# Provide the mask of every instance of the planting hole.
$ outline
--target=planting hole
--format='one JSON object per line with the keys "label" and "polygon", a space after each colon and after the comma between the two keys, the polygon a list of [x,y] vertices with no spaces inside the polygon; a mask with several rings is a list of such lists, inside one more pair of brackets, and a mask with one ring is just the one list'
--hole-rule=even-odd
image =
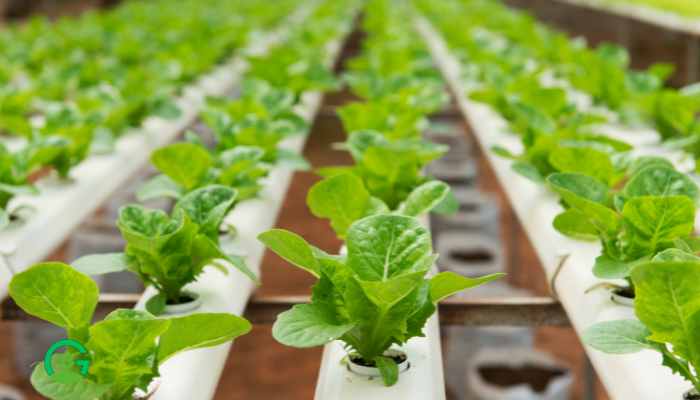
{"label": "planting hole", "polygon": [[474,213],[478,211],[480,207],[480,205],[476,203],[460,203],[459,207],[459,211],[461,212],[470,213]]}
{"label": "planting hole", "polygon": [[[361,356],[357,355],[350,355],[349,358],[352,363],[362,366],[366,367],[375,368],[376,366],[374,361],[369,361],[364,360]],[[398,353],[400,354],[384,355],[389,358],[390,358],[398,365],[406,361],[408,357],[402,353]]]}
{"label": "planting hole", "polygon": [[184,294],[181,294],[177,302],[174,302],[170,300],[167,300],[166,304],[169,305],[175,305],[186,304],[195,301],[196,299],[193,295],[186,293],[182,293]]}
{"label": "planting hole", "polygon": [[450,256],[455,259],[461,262],[470,263],[483,263],[490,262],[494,260],[493,254],[489,251],[482,249],[474,249],[472,250],[455,250],[450,252]]}
{"label": "planting hole", "polygon": [[549,368],[530,364],[526,364],[520,367],[515,367],[499,365],[492,365],[479,368],[478,372],[484,381],[492,385],[500,387],[510,387],[520,385],[527,385],[537,393],[541,393],[545,391],[551,381],[565,374],[565,370],[558,368]]}

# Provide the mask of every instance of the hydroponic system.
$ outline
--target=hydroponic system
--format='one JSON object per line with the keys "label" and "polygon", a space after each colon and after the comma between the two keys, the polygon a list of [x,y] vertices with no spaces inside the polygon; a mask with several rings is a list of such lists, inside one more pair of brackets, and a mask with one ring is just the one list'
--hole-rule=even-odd
{"label": "hydroponic system", "polygon": [[700,145],[700,8],[691,0],[324,0],[267,2],[219,0],[38,1],[34,4],[0,1],[0,399],[104,400],[311,399],[560,400],[567,399],[700,400],[700,237],[696,232]]}

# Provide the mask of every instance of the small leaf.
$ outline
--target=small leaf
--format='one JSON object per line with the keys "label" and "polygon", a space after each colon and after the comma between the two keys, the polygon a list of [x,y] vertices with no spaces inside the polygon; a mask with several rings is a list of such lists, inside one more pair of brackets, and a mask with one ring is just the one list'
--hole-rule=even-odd
{"label": "small leaf", "polygon": [[73,268],[87,275],[98,275],[127,270],[128,266],[126,255],[123,253],[107,253],[105,254],[97,254],[84,256],[72,262]]}
{"label": "small leaf", "polygon": [[152,154],[151,159],[152,163],[163,173],[182,186],[188,191],[195,188],[202,180],[213,164],[213,159],[207,150],[195,144],[184,142],[169,145],[157,150]]}
{"label": "small leaf", "polygon": [[331,225],[339,237],[345,237],[348,227],[357,220],[367,215],[370,207],[370,196],[364,185],[363,181],[357,175],[345,173],[326,178],[312,186],[307,195],[307,203],[312,213],[317,217],[330,219]]}
{"label": "small leaf", "polygon": [[317,277],[320,277],[320,267],[313,251],[313,247],[309,244],[300,236],[294,233],[280,229],[272,229],[259,235],[258,239],[270,249],[285,260]]}
{"label": "small leaf", "polygon": [[143,202],[154,199],[164,197],[178,199],[184,194],[183,188],[166,175],[160,174],[145,182],[136,192],[136,197],[139,202]]}
{"label": "small leaf", "polygon": [[544,178],[537,169],[534,165],[524,162],[518,161],[511,165],[512,170],[536,183],[544,183]]}
{"label": "small leaf", "polygon": [[379,370],[384,384],[387,386],[392,386],[397,383],[399,375],[399,371],[398,366],[395,361],[391,358],[382,356],[379,356],[374,359],[376,366]]}
{"label": "small leaf", "polygon": [[479,286],[486,283],[502,278],[506,274],[502,273],[497,273],[476,278],[469,278],[449,271],[445,271],[433,276],[430,280],[430,297],[433,303],[437,303],[443,299],[461,291]]}
{"label": "small leaf", "polygon": [[593,270],[595,276],[602,279],[623,279],[628,277],[633,268],[636,264],[633,262],[626,262],[614,259],[605,255],[601,255],[596,258]]}
{"label": "small leaf", "polygon": [[518,156],[514,154],[507,149],[501,146],[497,145],[493,146],[492,146],[490,150],[495,154],[503,158],[514,160],[518,160]]}
{"label": "small leaf", "polygon": [[557,215],[554,220],[553,223],[554,228],[562,234],[582,240],[594,240],[598,238],[598,232],[595,226],[591,224],[585,214],[577,210],[569,209]]}
{"label": "small leaf", "polygon": [[600,351],[610,354],[623,354],[634,353],[646,349],[654,349],[654,345],[646,339],[652,334],[639,320],[616,320],[598,323],[588,328],[584,333],[582,338],[584,343]]}
{"label": "small leaf", "polygon": [[158,359],[160,364],[175,355],[181,352],[195,349],[215,346],[232,340],[249,332],[253,326],[243,318],[234,315],[223,313],[199,313],[179,318],[171,318],[168,330],[160,336],[158,352]]}
{"label": "small leaf", "polygon": [[409,216],[417,216],[430,211],[442,201],[447,196],[450,191],[450,187],[446,183],[439,181],[429,181],[417,187],[411,192],[403,203],[399,206],[398,211],[401,214]]}
{"label": "small leaf", "polygon": [[460,205],[455,195],[453,190],[449,190],[447,194],[432,210],[433,213],[444,215],[452,215],[456,214],[459,210]]}
{"label": "small leaf", "polygon": [[165,311],[167,300],[167,296],[163,293],[160,292],[155,295],[149,298],[146,303],[145,307],[147,311],[154,315],[161,315]]}
{"label": "small leaf", "polygon": [[323,345],[331,341],[339,338],[353,328],[354,324],[336,324],[326,318],[324,312],[312,304],[295,305],[292,309],[278,315],[277,319],[273,326],[272,333],[274,338],[279,342],[289,346],[303,348]]}

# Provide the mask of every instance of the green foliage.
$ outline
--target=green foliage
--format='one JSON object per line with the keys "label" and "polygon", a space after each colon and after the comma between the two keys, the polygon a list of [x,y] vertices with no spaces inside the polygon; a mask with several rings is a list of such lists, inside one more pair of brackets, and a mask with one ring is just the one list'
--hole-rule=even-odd
{"label": "green foliage", "polygon": [[595,348],[607,353],[618,354],[632,353],[644,349],[650,349],[658,352],[662,355],[663,363],[692,384],[696,389],[700,388],[700,378],[697,373],[700,362],[700,350],[698,334],[700,326],[700,291],[694,283],[700,278],[700,262],[696,259],[685,258],[671,261],[652,261],[641,264],[633,269],[632,276],[636,289],[635,312],[640,321],[610,321],[594,325],[587,330],[584,336],[584,341]]}
{"label": "green foliage", "polygon": [[130,205],[123,207],[120,211],[117,224],[127,244],[123,254],[107,254],[86,256],[75,261],[75,267],[86,273],[106,273],[121,270],[128,270],[138,275],[145,284],[154,286],[158,291],[160,297],[149,303],[149,311],[158,314],[166,301],[172,304],[178,304],[181,300],[183,287],[194,281],[206,266],[214,266],[226,274],[228,269],[221,261],[227,262],[253,280],[257,279],[240,257],[226,254],[219,246],[219,228],[223,219],[230,209],[236,197],[235,191],[229,188],[214,185],[195,190],[182,198],[175,206],[171,216],[160,210],[150,210],[138,205]]}
{"label": "green foliage", "polygon": [[363,359],[378,364],[386,385],[394,384],[397,379],[394,360],[382,356],[392,344],[403,344],[412,337],[423,336],[422,329],[428,318],[435,312],[435,304],[441,299],[467,288],[473,287],[501,277],[500,275],[471,279],[448,273],[439,274],[432,278],[425,278],[437,257],[433,254],[429,232],[412,217],[389,214],[381,214],[361,219],[353,223],[347,231],[347,256],[331,256],[315,248],[296,235],[278,229],[264,233],[259,237],[271,250],[319,278],[314,288],[311,303],[297,306],[279,315],[273,327],[273,336],[281,343],[296,347],[308,347],[322,345],[336,339],[341,340]]}
{"label": "green foliage", "polygon": [[[98,291],[96,284],[88,277],[65,264],[57,263],[46,263],[36,265],[14,276],[10,284],[10,295],[24,311],[66,329],[70,337],[81,341],[87,348],[89,354],[57,353],[52,357],[55,373],[64,379],[47,376],[43,363],[37,363],[31,377],[32,384],[39,393],[53,400],[129,400],[136,388],[145,389],[153,378],[158,376],[159,366],[167,359],[181,352],[197,348],[213,346],[233,339],[250,331],[251,325],[245,319],[228,314],[198,314],[172,319],[157,319],[147,312],[132,310],[115,310],[103,320],[91,325],[97,303]],[[80,374],[77,363],[79,359],[89,360],[89,374],[84,377]]]}

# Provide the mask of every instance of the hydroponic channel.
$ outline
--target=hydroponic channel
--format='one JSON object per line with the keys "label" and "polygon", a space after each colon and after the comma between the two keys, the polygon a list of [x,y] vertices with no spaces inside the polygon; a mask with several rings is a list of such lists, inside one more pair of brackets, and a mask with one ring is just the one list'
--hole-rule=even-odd
{"label": "hydroponic channel", "polygon": [[[700,86],[694,83],[700,61],[692,60],[694,8],[682,0],[574,1],[549,16],[535,3],[536,18],[511,0],[392,0],[234,1],[40,0],[30,5],[8,0],[0,4],[0,399],[105,400],[277,399],[524,400],[600,399],[689,400],[700,398],[700,240],[697,235]],[[578,6],[653,25],[671,36],[688,35],[688,44],[657,51],[661,39],[622,25],[613,43],[599,42],[595,31],[573,38],[549,23],[580,17]]]}

